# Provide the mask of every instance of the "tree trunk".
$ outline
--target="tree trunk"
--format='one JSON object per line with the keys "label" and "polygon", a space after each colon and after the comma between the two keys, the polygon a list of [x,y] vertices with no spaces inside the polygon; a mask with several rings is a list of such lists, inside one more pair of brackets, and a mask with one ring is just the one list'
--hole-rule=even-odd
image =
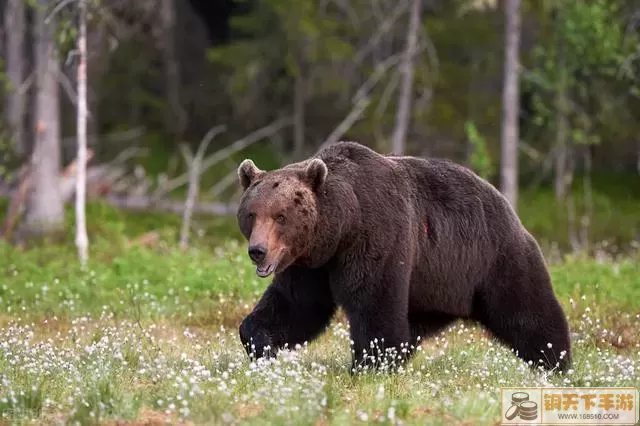
{"label": "tree trunk", "polygon": [[79,18],[78,49],[77,90],[78,101],[77,110],[77,160],[78,162],[76,180],[76,198],[75,202],[76,218],[76,244],[81,265],[84,269],[88,259],[88,240],[85,215],[86,181],[87,143],[87,41],[86,18],[87,0],[79,0]]}
{"label": "tree trunk", "polygon": [[175,0],[162,0],[161,6],[161,10],[163,25],[164,45],[165,87],[169,114],[167,120],[168,129],[178,143],[183,136],[186,124],[185,112],[182,107],[180,99],[180,89],[181,87],[179,65],[175,45],[176,7]]}
{"label": "tree trunk", "polygon": [[555,195],[557,200],[562,200],[566,196],[567,178],[567,139],[569,128],[567,113],[566,74],[565,70],[561,68],[559,81],[556,96],[556,144],[555,167]]}
{"label": "tree trunk", "polygon": [[591,146],[587,144],[582,146],[583,152],[584,169],[583,178],[584,209],[581,220],[581,245],[584,250],[588,251],[590,247],[590,243],[589,232],[591,223],[593,216],[593,195],[591,175],[592,175],[592,159]]}
{"label": "tree trunk", "polygon": [[576,211],[575,202],[571,188],[572,187],[575,168],[575,152],[573,144],[566,146],[566,174],[563,181],[568,189],[564,202],[566,203],[567,215],[567,223],[569,242],[573,253],[576,254],[582,250],[578,234],[576,220]]}
{"label": "tree trunk", "polygon": [[294,135],[293,160],[297,161],[301,160],[304,152],[305,132],[305,84],[301,65],[295,78],[294,95],[294,123],[293,127]]}
{"label": "tree trunk", "polygon": [[411,110],[413,86],[414,74],[414,55],[417,45],[418,35],[420,27],[421,0],[412,0],[412,4],[407,35],[406,49],[402,65],[402,78],[399,96],[398,105],[392,139],[392,153],[400,155],[405,153],[406,137],[411,118]]}
{"label": "tree trunk", "polygon": [[53,16],[46,24],[48,0],[39,0],[34,15],[34,31],[36,84],[34,144],[32,163],[33,163],[33,186],[30,195],[26,218],[27,232],[32,235],[38,235],[57,230],[63,226],[64,218],[63,201],[61,197],[59,184],[61,160],[60,155],[59,93],[58,78],[59,67],[54,36],[55,21]]}
{"label": "tree trunk", "polygon": [[[568,105],[569,77],[565,55],[565,45],[563,37],[556,25],[555,30],[558,49],[557,63],[558,77],[555,89],[556,124],[555,157],[555,178],[554,187],[556,200],[560,201],[564,199],[566,195],[567,182],[568,152],[567,141],[569,134],[569,124],[568,117],[569,109]],[[563,18],[557,15],[556,22]],[[561,14],[561,8],[557,13]]]}
{"label": "tree trunk", "polygon": [[19,155],[24,155],[26,151],[24,134],[25,92],[22,87],[25,79],[24,73],[25,69],[24,62],[25,24],[25,0],[8,0],[5,6],[4,17],[4,30],[6,37],[6,72],[10,87],[6,94],[5,105],[5,118],[10,128],[15,151]]}
{"label": "tree trunk", "polygon": [[506,31],[503,94],[503,111],[501,135],[501,190],[514,209],[517,209],[518,185],[518,163],[519,125],[518,121],[519,109],[519,54],[520,32],[520,16],[521,0],[507,0],[505,7]]}

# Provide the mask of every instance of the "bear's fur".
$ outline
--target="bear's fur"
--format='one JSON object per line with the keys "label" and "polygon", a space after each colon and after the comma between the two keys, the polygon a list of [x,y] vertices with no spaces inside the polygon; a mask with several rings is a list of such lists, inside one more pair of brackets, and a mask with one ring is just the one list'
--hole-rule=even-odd
{"label": "bear's fur", "polygon": [[[348,317],[354,352],[352,368],[373,363],[376,367],[393,352],[405,359],[412,353],[420,338],[427,338],[460,318],[478,321],[525,360],[548,369],[565,370],[571,363],[569,332],[565,316],[552,288],[550,277],[538,245],[500,192],[468,169],[447,160],[383,155],[355,142],[340,142],[320,150],[310,159],[269,172],[258,169],[251,160],[245,160],[237,171],[244,190],[237,215],[240,229],[249,242],[249,252],[261,277],[276,275],[252,312],[240,323],[240,338],[248,352],[258,357],[269,356],[286,345],[290,348],[316,338],[325,328],[339,305]],[[371,352],[371,342],[376,340],[378,348],[372,352],[385,351],[383,358]]]}

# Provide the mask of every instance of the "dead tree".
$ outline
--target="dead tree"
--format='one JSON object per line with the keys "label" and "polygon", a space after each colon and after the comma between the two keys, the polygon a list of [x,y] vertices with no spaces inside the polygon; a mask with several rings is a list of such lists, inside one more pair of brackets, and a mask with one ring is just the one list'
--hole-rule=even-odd
{"label": "dead tree", "polygon": [[78,163],[76,177],[76,197],[75,201],[76,217],[76,244],[81,265],[84,269],[88,260],[88,241],[85,212],[86,187],[87,138],[87,38],[86,17],[87,7],[86,0],[78,0],[79,14],[79,30],[77,42],[78,50],[77,83],[78,100],[77,111],[77,157]]}
{"label": "dead tree", "polygon": [[64,209],[59,186],[61,161],[60,142],[60,112],[58,82],[59,67],[57,49],[55,41],[55,16],[51,15],[47,19],[47,8],[50,2],[46,0],[38,0],[34,9],[34,29],[36,86],[34,143],[33,152],[32,187],[29,196],[25,226],[28,233],[32,235],[44,234],[62,228],[64,221]]}
{"label": "dead tree", "polygon": [[225,130],[225,126],[216,126],[207,133],[201,142],[194,156],[187,146],[183,144],[179,145],[188,168],[189,180],[188,189],[188,193],[183,214],[182,226],[180,236],[180,248],[184,250],[188,247],[189,232],[191,225],[191,219],[196,202],[199,190],[200,171],[203,157],[210,142],[220,133]]}
{"label": "dead tree", "polygon": [[395,123],[392,139],[392,152],[395,154],[405,154],[406,137],[411,119],[412,111],[411,112],[414,74],[414,53],[417,48],[420,23],[421,0],[412,0],[412,5],[410,15],[410,20],[407,33],[406,49],[401,67],[402,77]]}
{"label": "dead tree", "polygon": [[520,32],[520,14],[521,0],[507,0],[505,7],[506,30],[504,68],[503,95],[503,112],[501,134],[501,190],[514,209],[517,209],[518,183],[518,154],[519,132],[518,124],[519,106],[519,54]]}

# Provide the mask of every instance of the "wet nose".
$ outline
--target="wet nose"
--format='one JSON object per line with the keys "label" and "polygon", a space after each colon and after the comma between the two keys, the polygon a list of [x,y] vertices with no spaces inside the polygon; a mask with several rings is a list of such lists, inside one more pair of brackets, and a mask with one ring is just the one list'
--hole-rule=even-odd
{"label": "wet nose", "polygon": [[253,245],[248,248],[248,253],[251,260],[257,264],[261,264],[264,260],[266,256],[267,252],[267,250],[261,245]]}

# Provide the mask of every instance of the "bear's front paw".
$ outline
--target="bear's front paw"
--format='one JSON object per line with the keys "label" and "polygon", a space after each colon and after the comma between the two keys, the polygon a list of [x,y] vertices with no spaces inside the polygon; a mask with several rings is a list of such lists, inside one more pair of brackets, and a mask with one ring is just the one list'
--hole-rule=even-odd
{"label": "bear's front paw", "polygon": [[256,359],[264,357],[270,357],[275,356],[276,347],[275,347],[272,339],[264,328],[252,324],[250,320],[246,319],[240,324],[239,333],[242,344],[250,358]]}

